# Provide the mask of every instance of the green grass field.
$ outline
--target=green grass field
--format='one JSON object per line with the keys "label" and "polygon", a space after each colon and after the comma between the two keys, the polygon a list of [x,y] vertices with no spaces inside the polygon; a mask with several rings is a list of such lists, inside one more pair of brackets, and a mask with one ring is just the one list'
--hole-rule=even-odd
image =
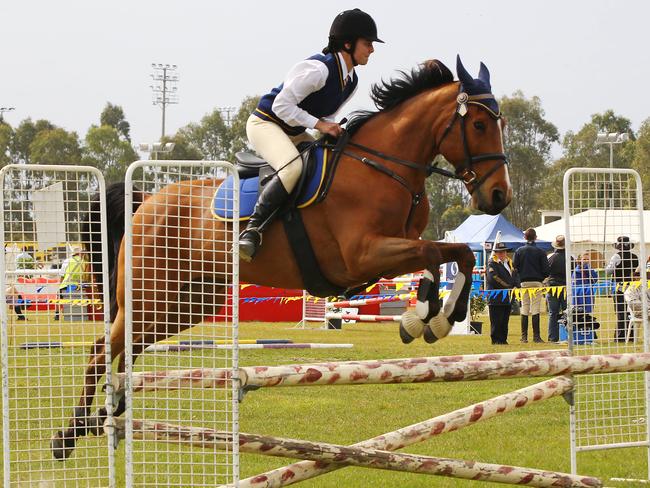
{"label": "green grass field", "polygon": [[[240,407],[240,430],[245,432],[342,444],[352,444],[543,380],[534,378],[475,382],[389,385],[271,388],[248,393]],[[488,319],[484,317],[484,335],[452,336],[430,346],[420,340],[405,346],[399,341],[396,324],[368,324],[344,325],[343,330],[298,329],[292,324],[244,323],[240,325],[240,339],[285,338],[300,342],[330,342],[353,343],[354,349],[310,350],[245,350],[240,352],[240,365],[272,365],[307,362],[416,357],[560,348],[566,345],[519,344],[519,317],[511,317],[509,346],[490,345]],[[562,398],[554,398],[405,449],[405,452],[569,472],[569,421],[568,406]],[[300,484],[306,487],[462,487],[499,485],[439,477],[355,468],[345,468]],[[633,484],[609,481],[609,477],[646,478],[647,451],[643,449],[620,449],[578,454],[579,473],[602,477],[608,486],[637,486]],[[243,478],[288,464],[287,460],[254,455],[241,455],[241,474]],[[20,341],[43,340],[39,318],[33,313],[28,323],[19,325]],[[124,448],[121,444],[118,453],[118,486],[123,486],[124,472],[123,464]],[[37,351],[24,351],[24,368],[34,368]],[[91,437],[79,442],[94,449],[103,449],[104,440]],[[75,324],[60,325],[60,333],[74,335]],[[84,331],[93,334],[102,330],[98,323],[93,331]],[[79,375],[83,372],[76,368],[69,375]],[[49,456],[47,446],[43,446],[43,457]],[[65,462],[77,466],[78,461],[72,459]],[[544,314],[542,337],[546,337]],[[187,420],[190,425],[192,416],[188,411]],[[86,347],[75,351],[81,355]]]}

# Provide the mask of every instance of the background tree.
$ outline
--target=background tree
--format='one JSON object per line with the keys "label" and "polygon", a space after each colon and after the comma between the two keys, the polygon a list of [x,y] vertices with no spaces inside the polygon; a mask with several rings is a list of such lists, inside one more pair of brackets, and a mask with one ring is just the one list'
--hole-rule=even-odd
{"label": "background tree", "polygon": [[204,157],[200,150],[189,141],[185,133],[179,130],[172,138],[165,137],[162,141],[163,143],[170,142],[174,143],[174,147],[172,151],[168,153],[161,153],[158,155],[158,159],[165,160],[202,160]]}
{"label": "background tree", "polygon": [[233,118],[230,129],[230,147],[228,151],[226,161],[234,161],[234,154],[239,151],[250,149],[246,132],[246,124],[249,117],[257,106],[260,98],[259,96],[247,96],[242,102],[235,117]]}
{"label": "background tree", "polygon": [[10,153],[12,142],[14,135],[14,131],[12,127],[7,123],[3,121],[0,121],[0,168],[5,166],[11,163],[11,158]]}
{"label": "background tree", "polygon": [[[571,131],[567,132],[562,141],[563,156],[551,164],[545,181],[544,190],[539,199],[541,207],[553,210],[563,208],[563,202],[562,189],[564,173],[570,168],[577,167],[600,168],[607,168],[610,164],[610,150],[609,145],[596,145],[596,139],[598,132],[613,132],[620,128],[628,128],[632,125],[628,119],[617,116],[610,110],[602,114],[595,114],[591,116],[591,120],[587,123],[576,133]],[[633,156],[634,141],[614,146],[613,166],[617,168],[622,167],[631,167]],[[589,201],[584,201],[585,206],[589,205]]]}
{"label": "background tree", "polygon": [[630,120],[621,116],[617,116],[613,110],[610,109],[601,114],[595,114],[591,116],[591,123],[595,125],[599,132],[605,132],[610,133],[612,132],[625,133],[629,134],[632,139],[634,139],[634,134],[632,129]]}
{"label": "background tree", "polygon": [[56,165],[71,164],[79,164],[81,161],[81,150],[78,137],[75,132],[68,132],[61,128],[56,128],[49,130],[43,130],[38,132],[29,146],[29,150],[31,162],[39,164],[52,164]]}
{"label": "background tree", "polygon": [[39,132],[56,129],[56,126],[47,120],[39,120],[34,123],[30,117],[21,122],[15,130],[10,152],[12,163],[21,164],[27,164],[31,163],[31,156],[30,147]]}
{"label": "background tree", "polygon": [[210,113],[204,116],[198,124],[192,122],[178,131],[187,142],[201,153],[205,159],[212,160],[224,160],[228,158],[230,143],[230,132],[219,110],[215,109]]}
{"label": "background tree", "polygon": [[82,151],[82,163],[95,167],[103,171],[106,182],[114,182],[123,180],[127,168],[130,163],[138,159],[138,155],[128,141],[121,139],[118,130],[112,126],[108,125],[102,125],[101,127],[91,126],[86,135],[85,140],[85,144]]}
{"label": "background tree", "polygon": [[634,146],[630,145],[633,149],[633,154],[631,163],[631,167],[639,173],[641,178],[644,191],[644,208],[650,208],[650,118],[647,118],[642,124],[638,132]]}
{"label": "background tree", "polygon": [[539,219],[537,213],[539,202],[547,175],[547,164],[550,160],[552,144],[560,139],[558,129],[545,119],[545,113],[537,96],[527,100],[521,91],[517,91],[511,97],[503,96],[499,103],[507,122],[504,134],[505,151],[510,163],[509,169],[513,190],[512,201],[504,213],[518,228],[526,228],[536,224]]}
{"label": "background tree", "polygon": [[121,106],[114,105],[109,102],[108,101],[100,116],[100,125],[113,127],[124,140],[130,142],[130,125],[125,118],[124,112]]}
{"label": "background tree", "polygon": [[[458,207],[466,208],[466,213],[470,215],[471,211],[468,206],[469,199],[464,191],[464,186],[457,181],[440,175],[434,174],[426,180],[425,185],[426,193],[429,201],[430,209],[428,225],[423,233],[423,238],[431,240],[439,240],[444,238],[445,232],[452,230],[460,224],[464,218],[461,218],[458,222],[458,213],[455,211],[451,211],[443,218],[448,209]],[[440,156],[439,162],[439,167],[453,171],[453,167]]]}

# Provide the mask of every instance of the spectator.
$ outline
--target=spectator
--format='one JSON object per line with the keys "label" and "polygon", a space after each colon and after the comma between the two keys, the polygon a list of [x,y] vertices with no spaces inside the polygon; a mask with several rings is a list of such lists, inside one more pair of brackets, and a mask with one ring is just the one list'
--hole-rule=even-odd
{"label": "spectator", "polygon": [[[632,339],[635,335],[634,323],[641,323],[643,316],[643,289],[642,285],[636,286],[636,284],[628,287],[627,288],[624,293],[624,297],[630,317],[630,325],[628,331],[628,335],[627,339]],[[647,317],[650,318],[650,289],[645,288],[646,301]],[[640,279],[640,269],[637,269],[634,273],[633,277],[635,281]]]}
{"label": "spectator", "polygon": [[24,298],[16,288],[15,285],[9,285],[6,290],[6,299],[8,304],[12,305],[17,316],[17,320],[21,321],[25,321],[27,320],[23,312],[25,305]]}
{"label": "spectator", "polygon": [[584,254],[579,257],[572,275],[572,285],[573,289],[572,304],[575,307],[581,307],[583,313],[590,314],[593,312],[594,298],[593,286],[597,283],[598,277],[598,273],[591,267],[588,253]]}
{"label": "spectator", "polygon": [[[521,343],[528,343],[528,317],[532,315],[533,342],[543,343],[540,333],[540,316],[542,295],[538,289],[542,287],[542,283],[549,274],[549,264],[546,255],[535,243],[537,237],[536,232],[533,228],[529,228],[523,233],[527,243],[516,251],[514,257],[514,268],[521,282],[522,291],[521,296],[522,305],[521,310]],[[530,289],[529,293],[524,289]]]}
{"label": "spectator", "polygon": [[[566,269],[565,240],[564,235],[557,235],[552,245],[555,251],[548,257],[549,269],[549,275],[546,280],[546,284],[551,287],[562,287],[555,296],[551,291],[547,295],[547,300],[549,312],[548,333],[548,342],[559,342],[559,329],[558,320],[560,316],[567,308],[566,293],[567,274]],[[573,258],[571,261],[571,269],[573,269]]]}
{"label": "spectator", "polygon": [[[494,247],[494,254],[487,265],[486,276],[487,290],[494,290],[503,289],[510,290],[518,285],[512,262],[507,255],[507,251],[510,250],[504,243],[496,243]],[[491,338],[492,344],[507,344],[508,328],[509,319],[512,307],[512,298],[510,292],[505,292],[505,296],[501,293],[488,295],[488,303],[491,331]]]}
{"label": "spectator", "polygon": [[[62,269],[63,276],[59,285],[58,296],[61,304],[68,294],[74,291],[82,292],[83,286],[89,284],[88,268],[87,263],[83,255],[83,248],[76,246],[73,250],[73,254],[71,258],[65,260]],[[56,309],[54,320],[59,320],[61,306],[57,306]]]}
{"label": "spectator", "polygon": [[21,253],[17,255],[15,259],[16,269],[23,270],[32,270],[36,268],[36,262],[33,256],[28,252],[26,247],[23,247]]}
{"label": "spectator", "polygon": [[[629,324],[629,319],[626,308],[623,288],[622,284],[626,282],[630,282],[634,280],[634,272],[639,266],[639,260],[637,255],[631,252],[634,245],[628,236],[619,236],[614,246],[618,250],[610,259],[605,271],[607,276],[611,276],[614,282],[613,298],[615,311],[617,319],[616,332],[614,340],[617,342],[625,342]],[[627,339],[634,342],[634,334],[632,330]]]}

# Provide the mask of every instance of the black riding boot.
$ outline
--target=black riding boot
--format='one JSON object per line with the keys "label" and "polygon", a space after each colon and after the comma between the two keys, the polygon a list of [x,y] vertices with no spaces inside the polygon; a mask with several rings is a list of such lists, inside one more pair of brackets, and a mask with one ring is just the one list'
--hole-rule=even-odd
{"label": "black riding boot", "polygon": [[519,340],[523,343],[527,343],[528,341],[528,316],[522,314],[521,317],[521,340]]}
{"label": "black riding boot", "polygon": [[272,178],[263,188],[256,204],[253,214],[250,219],[246,228],[240,235],[239,247],[240,259],[250,263],[262,242],[262,234],[266,227],[271,223],[277,209],[286,201],[289,196],[277,174],[272,177]]}
{"label": "black riding boot", "polygon": [[532,316],[532,319],[533,341],[536,343],[544,343],[543,339],[541,338],[540,331],[540,314],[536,314]]}

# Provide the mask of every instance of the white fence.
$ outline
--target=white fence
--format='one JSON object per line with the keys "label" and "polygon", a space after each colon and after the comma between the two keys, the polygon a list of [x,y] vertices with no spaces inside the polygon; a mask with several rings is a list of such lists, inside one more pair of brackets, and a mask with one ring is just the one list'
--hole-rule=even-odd
{"label": "white fence", "polygon": [[[224,368],[233,372],[232,379],[209,389],[190,386],[180,390],[163,389],[144,395],[134,394],[131,382],[127,383],[126,452],[126,487],[213,486],[237,482],[239,474],[237,442],[233,442],[233,450],[221,451],[214,447],[210,448],[184,445],[179,442],[164,442],[139,439],[138,421],[167,423],[218,430],[237,438],[238,427],[237,336],[239,278],[238,237],[238,191],[230,194],[236,215],[233,224],[225,224],[214,217],[210,209],[216,188],[215,179],[231,175],[239,181],[231,164],[216,162],[145,161],[132,164],[126,175],[127,198],[125,203],[129,209],[134,190],[154,195],[146,200],[133,218],[127,216],[125,227],[126,270],[126,379],[134,372],[152,372],[163,374],[167,371]],[[145,353],[137,359],[138,352],[150,343],[170,339],[192,343],[214,342],[234,346],[230,348],[199,348],[181,352],[171,350]],[[137,333],[141,330],[147,330],[149,337]]]}
{"label": "white fence", "polygon": [[[119,429],[123,420],[107,415],[105,427],[109,435],[103,435],[99,426],[95,435],[84,435],[87,418],[83,414],[70,423],[86,382],[85,375],[92,347],[110,337],[107,220],[119,210],[107,209],[103,176],[95,168],[67,166],[7,166],[0,171],[4,255],[0,285],[7,305],[1,308],[3,483],[5,487],[33,487],[212,486],[237,482],[239,475],[238,446],[237,331],[238,309],[238,222],[225,224],[214,219],[210,209],[216,180],[236,173],[229,163],[197,161],[135,162],[128,172],[126,209],[132,208],[133,187],[146,192],[144,209],[134,221],[130,212],[124,212],[128,243],[125,260],[127,319],[127,331],[143,327],[143,314],[154,311],[149,325],[171,342],[184,340],[216,343],[229,346],[182,351],[144,353],[134,365],[130,355],[115,363],[99,381],[92,409],[116,407],[124,391],[114,390],[126,380],[120,369],[163,372],[170,369],[225,368],[233,372],[220,388],[158,392],[135,398],[129,395],[125,428]],[[232,436],[234,448],[223,453],[213,449],[181,447],[178,443],[133,440],[133,420],[166,421],[224,431]],[[66,430],[77,438],[75,447],[66,451],[67,460],[55,460],[50,442],[55,434]],[[83,264],[74,284],[62,283],[63,268],[81,255]],[[190,259],[174,259],[190,249],[206,249],[204,254],[194,252]],[[177,198],[187,182],[197,182],[189,193]],[[176,332],[187,327],[194,317],[198,325],[176,337]],[[129,351],[143,345],[127,335]],[[178,283],[186,269],[193,269],[189,280]],[[238,194],[236,190],[229,196],[238,209]],[[149,252],[166,259],[142,259]],[[175,237],[191,228],[189,239]],[[181,313],[184,306],[192,309],[190,316]],[[222,306],[206,307],[216,299]],[[126,432],[127,443],[117,441]],[[161,201],[156,198],[160,191],[166,192]],[[199,190],[202,198],[189,198]],[[146,236],[156,235],[152,244]]]}
{"label": "white fence", "polygon": [[[645,253],[642,191],[639,174],[631,170],[620,170],[573,168],[566,173],[564,179],[564,193],[566,254],[575,258],[576,269],[567,258],[567,275],[573,277],[567,285],[570,329],[576,331],[568,334],[572,353],[579,355],[627,353],[648,351],[648,324],[646,288],[646,257]],[[648,373],[630,373],[583,375],[575,378],[574,405],[571,410],[571,450],[572,472],[577,472],[577,453],[605,449],[636,447],[648,448]],[[614,254],[629,247],[638,260],[624,255],[616,278],[604,270]],[[635,289],[642,300],[639,305],[640,315],[630,320],[629,295]],[[591,331],[594,321],[600,326]],[[640,274],[632,277],[638,266]]]}
{"label": "white fence", "polygon": [[[73,285],[60,288],[61,274],[78,247],[97,243],[101,250],[106,234],[105,225],[89,228],[84,235],[84,224],[88,224],[91,199],[100,198],[96,211],[105,223],[104,181],[102,174],[94,168],[74,166],[9,165],[0,170],[0,200],[2,204],[2,241],[5,252],[0,287],[9,306],[2,306],[3,451],[4,487],[107,486],[107,479],[115,476],[110,444],[106,437],[89,437],[80,445],[75,457],[68,462],[54,461],[49,442],[55,432],[67,426],[84,384],[84,374],[91,345],[106,334],[108,319],[103,306],[107,300],[107,273],[95,271],[93,260],[106,261],[106,256],[84,253],[75,255],[82,262],[81,278]],[[100,394],[97,405],[103,406],[106,396]]]}

